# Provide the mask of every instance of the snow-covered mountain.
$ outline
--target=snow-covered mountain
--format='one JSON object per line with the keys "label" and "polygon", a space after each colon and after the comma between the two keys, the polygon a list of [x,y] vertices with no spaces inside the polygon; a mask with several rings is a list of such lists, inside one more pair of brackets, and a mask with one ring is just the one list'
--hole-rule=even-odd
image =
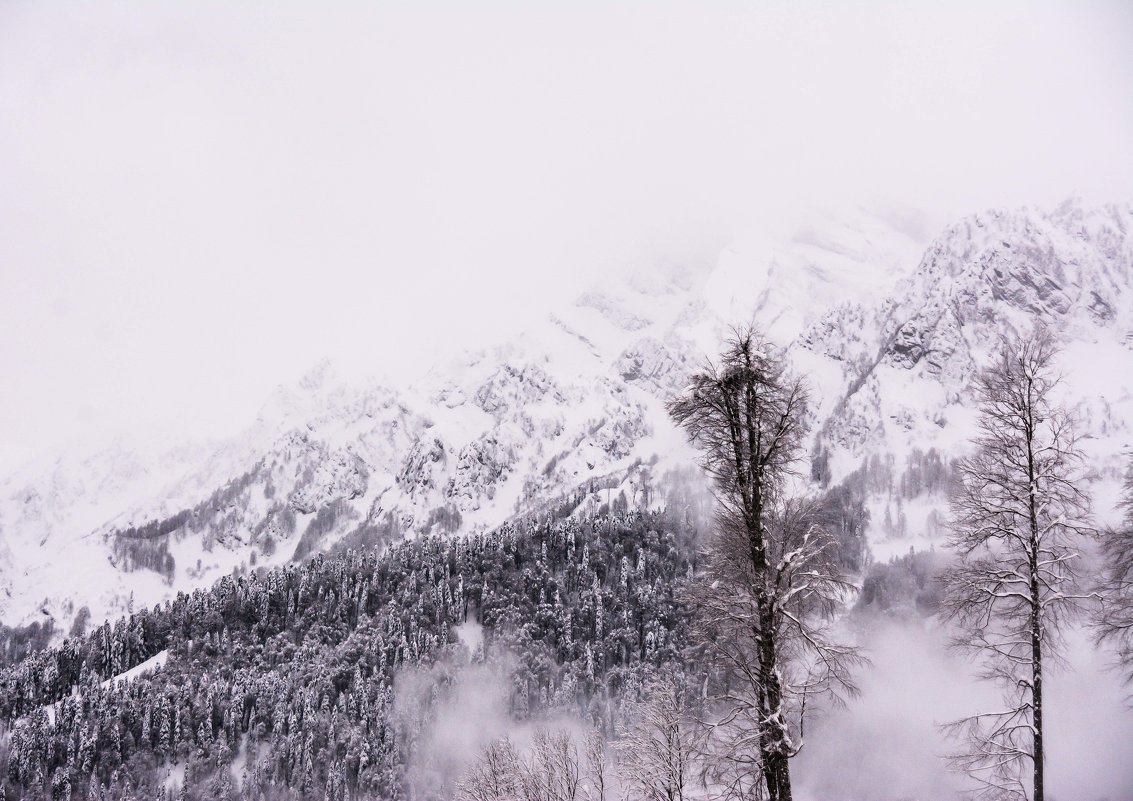
{"label": "snow-covered mountain", "polygon": [[13,626],[50,616],[64,629],[83,605],[96,620],[204,584],[234,570],[284,562],[336,547],[376,545],[427,530],[457,533],[493,527],[515,516],[605,503],[662,504],[669,472],[688,468],[692,453],[664,415],[664,400],[680,389],[690,369],[714,351],[730,324],[753,319],[784,347],[815,387],[815,478],[834,483],[863,468],[870,478],[873,548],[882,553],[933,537],[943,504],[937,478],[971,431],[970,380],[1001,334],[1044,320],[1064,337],[1067,396],[1080,407],[1100,479],[1115,479],[1133,420],[1133,212],[1129,205],[1091,208],[1070,201],[1057,209],[997,211],[966,218],[929,239],[917,217],[864,212],[817,219],[782,236],[741,236],[710,269],[668,270],[588,291],[515,340],[438,365],[412,387],[361,386],[339,378],[330,362],[315,366],[296,386],[278,388],[251,427],[234,439],[143,457],[120,446],[83,459],[62,458],[44,472],[11,476],[0,484],[0,621]]}
{"label": "snow-covered mountain", "polygon": [[[945,462],[963,452],[972,431],[974,405],[970,381],[1005,334],[1027,332],[1040,320],[1058,334],[1063,348],[1059,365],[1065,401],[1077,409],[1100,499],[1099,512],[1105,517],[1133,442],[1128,421],[1133,420],[1133,217],[1129,205],[1088,208],[1070,200],[1050,212],[1031,208],[974,215],[949,227],[932,241],[916,266],[887,295],[869,303],[837,303],[795,341],[793,351],[798,366],[823,377],[816,451],[828,450],[834,478],[861,464],[864,455],[877,460],[875,482],[910,483],[939,459]],[[888,517],[905,519],[898,532],[931,540],[944,509],[940,497],[913,497],[904,503],[899,495],[873,505],[875,553],[908,547],[904,541],[882,543],[878,523]]]}

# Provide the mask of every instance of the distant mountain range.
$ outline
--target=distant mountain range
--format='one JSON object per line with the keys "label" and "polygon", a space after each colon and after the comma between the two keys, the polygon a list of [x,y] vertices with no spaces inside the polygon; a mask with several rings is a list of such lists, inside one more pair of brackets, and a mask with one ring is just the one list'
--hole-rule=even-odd
{"label": "distant mountain range", "polygon": [[796,369],[810,378],[815,396],[812,481],[835,483],[858,471],[868,479],[872,549],[880,557],[932,542],[939,535],[948,465],[963,449],[972,429],[971,379],[1001,335],[1045,321],[1063,340],[1064,392],[1079,410],[1103,507],[1111,497],[1133,439],[1133,209],[1128,204],[1091,207],[1070,200],[1057,208],[993,211],[964,218],[929,240],[907,217],[865,212],[819,219],[782,237],[748,238],[723,253],[712,269],[671,270],[597,287],[512,341],[483,351],[455,355],[412,387],[362,386],[338,378],[330,361],[316,366],[295,386],[278,388],[249,429],[228,441],[184,446],[152,459],[116,447],[84,458],[64,456],[45,472],[7,476],[0,484],[0,622],[13,626],[51,619],[62,632],[84,606],[96,621],[208,584],[223,575],[352,546],[376,546],[427,531],[459,534],[492,528],[512,518],[609,506],[662,506],[672,485],[690,477],[693,453],[667,419],[663,405],[734,324],[753,321],[788,350]]}

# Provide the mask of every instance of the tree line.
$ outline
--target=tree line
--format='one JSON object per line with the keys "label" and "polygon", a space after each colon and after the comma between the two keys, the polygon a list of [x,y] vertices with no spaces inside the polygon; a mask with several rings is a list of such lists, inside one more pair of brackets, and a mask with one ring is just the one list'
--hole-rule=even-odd
{"label": "tree line", "polygon": [[[687,647],[688,610],[678,599],[680,586],[695,569],[696,554],[679,509],[665,511],[547,522],[460,539],[425,537],[399,543],[382,554],[356,552],[219,581],[215,586],[103,625],[0,671],[0,718],[9,735],[0,747],[0,773],[7,798],[154,798],[171,793],[190,799],[303,798],[321,792],[332,798],[409,798],[406,765],[428,717],[453,683],[454,665],[467,660],[455,629],[472,619],[486,632],[482,660],[505,650],[511,660],[507,712],[519,721],[552,709],[569,709],[612,737],[625,718],[623,705],[637,698],[651,673],[662,665],[678,664]],[[393,714],[395,677],[420,666],[436,666],[435,693],[420,712],[424,720],[402,721]],[[129,682],[112,678],[162,653],[164,665]],[[184,780],[166,783],[169,768],[179,768]]]}

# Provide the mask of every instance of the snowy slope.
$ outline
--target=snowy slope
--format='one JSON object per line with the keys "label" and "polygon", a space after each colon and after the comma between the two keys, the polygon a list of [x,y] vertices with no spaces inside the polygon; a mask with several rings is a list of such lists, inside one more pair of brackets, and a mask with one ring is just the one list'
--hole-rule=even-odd
{"label": "snowy slope", "polygon": [[822,215],[786,231],[739,236],[710,269],[670,270],[598,287],[554,311],[520,338],[480,352],[456,354],[410,387],[358,386],[340,379],[329,362],[318,365],[295,386],[277,389],[249,429],[236,438],[148,456],[117,447],[84,459],[61,459],[38,472],[10,477],[0,484],[0,619],[12,626],[51,616],[64,628],[84,604],[96,620],[210,582],[230,571],[283,562],[335,547],[377,544],[424,531],[467,532],[563,503],[659,503],[668,469],[688,465],[692,454],[664,415],[663,400],[682,387],[689,370],[717,347],[729,324],[754,320],[784,347],[815,386],[815,451],[829,463],[827,479],[837,481],[864,466],[870,476],[873,546],[881,555],[934,537],[939,527],[943,496],[931,477],[962,449],[971,426],[969,383],[999,335],[1044,320],[1064,337],[1068,397],[1080,408],[1100,479],[1115,479],[1133,415],[1133,213],[1127,205],[1088,209],[1073,201],[1057,209],[990,212],[959,221],[929,241],[916,217],[858,211],[836,217]]}
{"label": "snowy slope", "polygon": [[[898,482],[911,454],[935,451],[947,459],[960,454],[973,429],[971,379],[980,367],[986,365],[1001,335],[1029,332],[1039,320],[1056,332],[1064,348],[1059,362],[1066,402],[1076,408],[1102,497],[1119,477],[1132,445],[1128,421],[1133,419],[1133,215],[1128,205],[1087,209],[1071,200],[1049,213],[1031,209],[975,215],[948,228],[931,243],[916,268],[895,285],[893,292],[870,303],[843,302],[828,311],[792,345],[797,364],[828,376],[816,447],[830,449],[834,479],[857,467],[865,455],[893,458]],[[941,502],[920,503],[909,524],[916,532],[934,527],[925,516],[941,513]],[[875,535],[874,551],[883,550]]]}

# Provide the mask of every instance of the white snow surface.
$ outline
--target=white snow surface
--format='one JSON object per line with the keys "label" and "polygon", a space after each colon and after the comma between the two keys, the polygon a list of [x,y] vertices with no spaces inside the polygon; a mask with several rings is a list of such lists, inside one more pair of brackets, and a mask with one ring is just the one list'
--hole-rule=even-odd
{"label": "white snow surface", "polygon": [[[133,681],[139,677],[150,673],[164,665],[168,657],[168,648],[156,654],[143,662],[116,676],[102,681],[100,686],[105,689],[116,683]],[[46,714],[49,721],[54,724],[56,719],[56,715],[62,705],[63,700],[39,708]],[[78,694],[79,690],[76,686],[72,690],[72,694]],[[20,720],[26,720],[26,716]]]}
{"label": "white snow surface", "polygon": [[[330,360],[317,365],[296,386],[279,387],[247,430],[235,438],[147,454],[120,444],[89,456],[67,455],[0,480],[0,621],[13,626],[53,618],[62,634],[83,605],[97,622],[212,582],[235,570],[275,564],[343,545],[375,545],[424,532],[469,533],[583,497],[578,509],[593,509],[624,493],[629,504],[658,506],[667,470],[691,465],[694,453],[668,420],[663,406],[736,323],[756,322],[813,384],[814,447],[828,450],[833,481],[839,481],[872,456],[890,458],[896,482],[914,451],[936,450],[945,461],[963,454],[973,425],[971,379],[1001,335],[1045,321],[1063,340],[1064,395],[1081,416],[1102,518],[1108,514],[1130,449],[1133,405],[1133,211],[1128,204],[1091,207],[1070,200],[1059,208],[992,211],[963,219],[930,239],[912,215],[880,214],[861,209],[837,216],[825,214],[791,230],[741,236],[709,267],[671,268],[608,283],[556,308],[522,336],[486,350],[453,354],[408,388],[355,384],[338,377]],[[931,494],[904,501],[907,529],[901,538],[883,536],[878,523],[894,492],[879,490],[870,499],[873,545],[880,558],[932,544],[944,498]],[[160,573],[145,564],[147,548],[152,561],[171,556]]]}
{"label": "white snow surface", "polygon": [[101,683],[103,688],[109,687],[113,683],[130,682],[141,676],[151,673],[161,667],[166,663],[168,656],[168,649],[165,649],[146,660],[116,676]]}

